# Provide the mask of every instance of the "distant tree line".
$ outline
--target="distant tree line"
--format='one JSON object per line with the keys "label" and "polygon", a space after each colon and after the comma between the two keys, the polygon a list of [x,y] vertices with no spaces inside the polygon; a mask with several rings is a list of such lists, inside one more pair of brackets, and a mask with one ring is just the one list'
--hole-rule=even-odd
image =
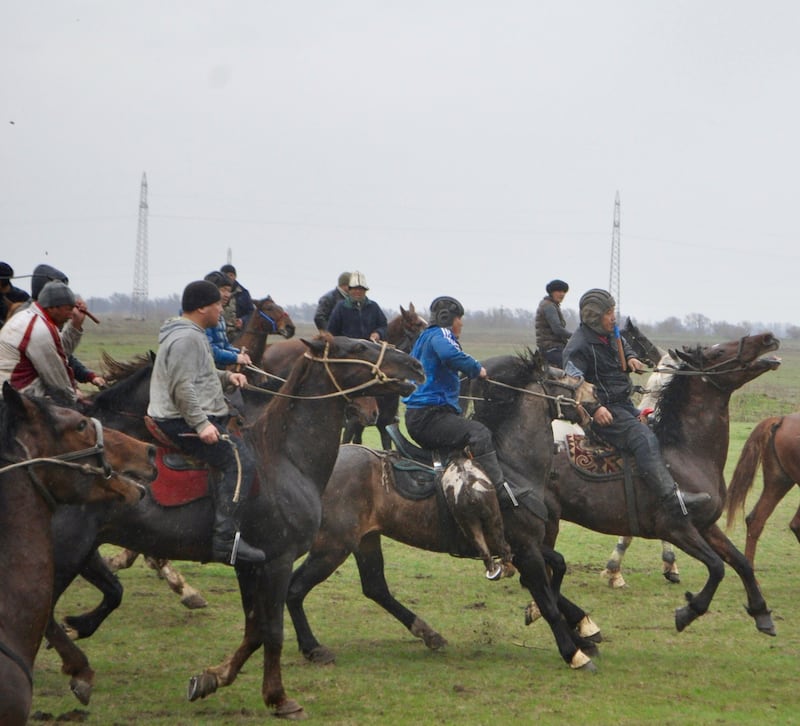
{"label": "distant tree line", "polygon": [[[701,313],[691,313],[682,319],[674,316],[655,323],[647,323],[634,319],[643,332],[654,339],[684,337],[716,337],[728,340],[769,328],[777,335],[790,339],[800,339],[800,326],[782,323],[751,321],[732,323],[725,321],[713,321]],[[535,311],[519,308],[500,307],[486,310],[467,310],[470,327],[476,329],[533,329]],[[92,313],[128,317],[141,317],[141,312],[134,313],[131,295],[116,293],[108,298],[90,297],[87,304]],[[144,319],[163,319],[177,314],[180,307],[180,295],[174,294],[168,297],[148,300],[144,308]],[[295,322],[312,324],[317,303],[303,303],[284,307]],[[572,309],[563,309],[568,329],[575,330],[579,323],[578,312]],[[399,313],[399,309],[384,309],[388,319]],[[423,317],[426,311],[420,310]]]}

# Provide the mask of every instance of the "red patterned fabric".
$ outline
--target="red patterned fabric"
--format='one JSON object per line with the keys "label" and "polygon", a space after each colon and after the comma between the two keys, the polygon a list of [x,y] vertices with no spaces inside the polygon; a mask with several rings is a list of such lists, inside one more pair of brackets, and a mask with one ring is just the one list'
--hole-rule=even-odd
{"label": "red patterned fabric", "polygon": [[590,443],[585,436],[574,434],[566,434],[567,450],[570,462],[575,467],[595,475],[611,475],[623,473],[623,462],[617,451],[609,447]]}
{"label": "red patterned fabric", "polygon": [[177,506],[208,496],[208,469],[175,470],[166,466],[163,456],[171,451],[158,446],[156,458],[158,473],[156,480],[150,484],[152,494],[155,500],[163,506]]}

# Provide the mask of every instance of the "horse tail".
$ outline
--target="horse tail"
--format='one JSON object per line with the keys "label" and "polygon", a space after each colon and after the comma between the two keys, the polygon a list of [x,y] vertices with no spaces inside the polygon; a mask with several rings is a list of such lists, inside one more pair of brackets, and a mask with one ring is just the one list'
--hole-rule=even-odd
{"label": "horse tail", "polygon": [[727,518],[725,527],[730,528],[739,512],[743,512],[747,495],[753,483],[755,475],[770,440],[774,436],[774,432],[782,421],[782,417],[770,417],[762,421],[753,429],[744,445],[731,480],[727,490],[726,509]]}

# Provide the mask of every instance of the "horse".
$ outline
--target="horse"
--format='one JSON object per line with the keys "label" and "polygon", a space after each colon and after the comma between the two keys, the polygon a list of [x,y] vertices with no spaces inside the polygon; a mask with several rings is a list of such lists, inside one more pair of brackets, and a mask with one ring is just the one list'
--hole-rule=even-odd
{"label": "horse", "polygon": [[[676,481],[684,490],[710,493],[711,499],[687,517],[659,505],[656,493],[642,481],[634,469],[630,477],[619,474],[600,482],[578,471],[570,461],[566,452],[557,453],[552,463],[556,476],[550,481],[552,512],[547,544],[554,547],[558,534],[558,520],[564,519],[599,532],[668,540],[706,566],[709,576],[700,594],[686,593],[687,604],[675,611],[675,625],[679,632],[707,611],[714,594],[724,575],[724,563],[731,565],[743,582],[747,596],[747,610],[761,633],[775,635],[774,624],[749,562],[724,534],[716,523],[725,503],[724,469],[729,443],[729,400],[734,391],[764,373],[778,368],[781,360],[768,354],[778,349],[779,341],[769,332],[724,343],[673,352],[682,362],[663,391],[655,416],[654,431],[660,443],[664,458]],[[533,446],[519,447],[512,452],[516,465],[524,471],[544,467],[547,462],[537,457]],[[532,441],[541,435],[543,419],[520,420],[520,433]],[[626,495],[626,478],[631,482],[631,493]]]}
{"label": "horse", "polygon": [[242,329],[231,339],[231,343],[248,353],[252,361],[260,361],[265,349],[268,336],[275,334],[287,339],[293,338],[295,331],[295,325],[286,311],[273,300],[270,295],[254,302],[255,308]]}
{"label": "horse", "polygon": [[3,584],[0,590],[0,723],[9,726],[27,723],[32,701],[32,670],[49,615],[53,589],[53,550],[50,522],[55,507],[66,502],[74,504],[118,500],[133,505],[145,491],[136,480],[149,481],[155,477],[154,448],[115,431],[103,429],[101,424],[71,409],[56,406],[43,399],[22,395],[5,381],[0,402],[0,580]]}
{"label": "horse", "polygon": [[[423,499],[420,492],[412,500],[399,493],[391,461],[399,456],[393,452],[377,451],[358,445],[343,445],[322,500],[322,523],[307,557],[292,575],[286,605],[292,619],[301,653],[310,661],[323,664],[333,662],[335,654],[315,638],[302,605],[306,596],[315,586],[329,577],[352,553],[356,560],[364,595],[382,606],[430,649],[443,648],[447,640],[392,596],[386,583],[381,535],[423,550],[475,557],[478,553],[450,519],[445,508],[429,490]],[[528,589],[548,620],[562,658],[574,668],[596,668],[583,650],[592,651],[601,635],[584,611],[563,597],[558,590],[566,568],[562,556],[543,546],[546,512],[542,503],[539,516],[523,503],[519,507],[501,509],[506,538],[513,551],[513,563],[519,572],[522,585]],[[522,484],[528,481],[528,473],[507,466],[507,449],[530,445],[515,434],[516,419],[530,408],[543,418],[556,414],[549,405],[574,391],[545,379],[542,357],[529,354],[503,357],[504,370],[495,372],[496,385],[489,387],[493,394],[503,398],[506,422],[496,429],[497,452],[509,479]],[[547,472],[540,472],[543,478],[530,488],[542,492]],[[545,455],[552,455],[552,439],[543,445]],[[547,564],[554,568],[552,582],[547,571]],[[537,498],[533,491],[524,498]]]}
{"label": "horse", "polygon": [[[758,541],[767,520],[777,505],[800,479],[800,448],[797,443],[800,438],[800,412],[787,415],[764,419],[754,427],[743,447],[728,489],[727,512],[727,526],[731,526],[739,513],[744,511],[746,497],[753,483],[756,470],[761,462],[763,478],[763,488],[758,500],[749,514],[745,518],[747,530],[745,556],[753,565]],[[800,542],[800,507],[788,525]]]}
{"label": "horse", "polygon": [[[332,471],[338,451],[340,428],[347,394],[395,391],[407,395],[424,376],[420,363],[388,345],[341,337],[303,341],[308,351],[297,362],[278,394],[265,406],[262,415],[242,431],[257,452],[259,479],[243,511],[242,536],[267,554],[265,564],[235,566],[245,617],[244,640],[232,657],[216,667],[208,668],[190,680],[189,700],[207,696],[221,686],[230,685],[251,654],[264,645],[262,694],[265,705],[279,717],[296,718],[304,715],[303,707],[287,695],[282,681],[280,660],[283,641],[283,610],[293,562],[309,549],[321,519],[321,495]],[[66,506],[53,519],[56,579],[55,600],[102,543],[116,544],[159,557],[210,562],[213,507],[207,494],[183,505],[168,507],[158,504],[150,487],[142,501],[136,507],[94,506],[81,512]],[[75,643],[57,630],[46,635],[63,660],[62,672],[71,676],[73,688],[83,703],[89,702],[94,674],[87,659]]]}
{"label": "horse", "polygon": [[[643,396],[639,403],[639,408],[643,411],[655,409],[660,392],[671,377],[671,373],[666,370],[667,366],[678,364],[670,354],[661,350],[646,337],[629,317],[626,322],[621,334],[636,353],[638,358],[656,370],[649,377],[641,392]],[[607,580],[608,585],[613,588],[625,588],[627,584],[621,572],[622,560],[633,540],[633,536],[620,536],[601,574],[602,578]],[[662,540],[661,545],[662,573],[667,582],[674,584],[680,583],[679,571],[673,546],[670,542]]]}

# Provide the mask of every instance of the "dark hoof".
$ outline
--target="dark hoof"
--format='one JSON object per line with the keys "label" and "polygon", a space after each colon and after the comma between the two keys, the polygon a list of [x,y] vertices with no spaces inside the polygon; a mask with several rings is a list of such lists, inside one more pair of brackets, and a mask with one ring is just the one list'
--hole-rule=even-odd
{"label": "dark hoof", "polygon": [[82,705],[88,705],[92,694],[92,685],[86,681],[80,680],[72,679],[70,683],[70,688],[72,692]]}
{"label": "dark hoof", "polygon": [[208,603],[199,593],[193,593],[189,595],[181,598],[181,604],[188,609],[201,609],[207,607]]}
{"label": "dark hoof", "polygon": [[681,632],[699,616],[692,610],[690,606],[687,605],[680,608],[677,608],[675,612],[675,622],[677,631]]}
{"label": "dark hoof", "polygon": [[217,689],[217,681],[215,677],[208,673],[203,673],[198,676],[191,677],[187,691],[187,699],[191,702],[203,698],[214,693]]}
{"label": "dark hoof", "polygon": [[336,657],[334,651],[324,646],[320,645],[309,652],[303,654],[306,659],[311,662],[318,665],[327,665],[335,663]]}
{"label": "dark hoof", "polygon": [[599,671],[597,667],[591,660],[579,669],[581,672],[595,674]]}
{"label": "dark hoof", "polygon": [[427,648],[435,651],[444,648],[449,642],[437,632],[434,632],[423,637],[424,642]]}
{"label": "dark hoof", "polygon": [[304,720],[309,717],[301,705],[292,699],[287,699],[275,708],[274,714],[276,717],[291,720]]}
{"label": "dark hoof", "polygon": [[769,611],[768,612],[754,616],[758,631],[767,635],[776,636],[776,630]]}
{"label": "dark hoof", "polygon": [[665,579],[669,582],[675,584],[680,584],[680,579],[679,574],[672,572],[667,571],[663,573]]}

